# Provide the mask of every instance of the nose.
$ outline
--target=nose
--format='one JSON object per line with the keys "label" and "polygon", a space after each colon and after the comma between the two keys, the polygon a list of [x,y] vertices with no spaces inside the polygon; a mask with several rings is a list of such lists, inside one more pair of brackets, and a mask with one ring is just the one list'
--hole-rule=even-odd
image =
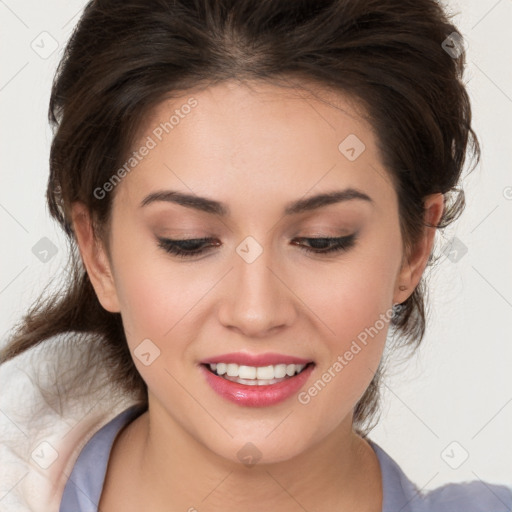
{"label": "nose", "polygon": [[218,310],[219,321],[227,328],[231,329],[248,338],[262,338],[271,334],[292,324],[296,315],[293,288],[286,273],[280,270],[282,268],[270,249],[263,248],[261,254],[253,261],[247,260],[235,253],[233,259],[233,268],[226,277],[223,287],[222,296]]}

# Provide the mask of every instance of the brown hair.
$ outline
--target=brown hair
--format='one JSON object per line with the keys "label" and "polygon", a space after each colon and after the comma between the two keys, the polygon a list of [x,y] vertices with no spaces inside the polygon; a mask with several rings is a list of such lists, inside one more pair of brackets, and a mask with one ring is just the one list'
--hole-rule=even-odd
{"label": "brown hair", "polygon": [[[92,191],[104,184],[123,163],[148,112],[160,102],[191,89],[208,86],[226,80],[262,80],[281,85],[312,82],[355,98],[364,108],[375,131],[383,159],[399,195],[400,227],[405,248],[412,248],[423,230],[423,198],[437,191],[445,195],[445,210],[438,227],[445,227],[459,216],[464,207],[464,193],[457,187],[470,143],[477,161],[480,147],[471,126],[471,108],[462,78],[465,58],[463,48],[455,46],[457,30],[436,0],[123,0],[96,0],[88,3],[59,64],[51,92],[49,117],[54,133],[51,149],[47,200],[50,212],[66,232],[70,247],[69,274],[60,292],[40,297],[18,326],[0,357],[2,363],[55,335],[74,330],[73,343],[82,343],[89,334],[102,343],[101,359],[111,370],[111,381],[126,391],[147,392],[146,385],[137,371],[128,348],[120,314],[107,312],[100,304],[82,264],[71,225],[70,208],[73,201],[82,201],[90,210],[98,236],[105,240],[114,191],[99,200]],[[414,349],[421,343],[425,329],[424,277],[390,322],[400,335],[401,345]],[[381,367],[354,409],[354,429],[365,437],[379,413],[379,382],[382,374]]]}

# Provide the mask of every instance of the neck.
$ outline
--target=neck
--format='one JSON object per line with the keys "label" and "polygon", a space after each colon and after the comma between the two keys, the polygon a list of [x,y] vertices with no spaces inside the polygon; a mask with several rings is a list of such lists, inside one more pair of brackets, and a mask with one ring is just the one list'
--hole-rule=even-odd
{"label": "neck", "polygon": [[[294,511],[301,510],[343,510],[380,512],[382,500],[380,467],[376,456],[369,444],[352,431],[350,416],[319,443],[290,459],[269,464],[259,463],[248,465],[218,455],[201,443],[162,409],[150,406],[148,412],[140,416],[121,433],[116,441],[117,451],[125,461],[115,471],[126,476],[119,478],[132,489],[137,489],[136,495],[141,499],[135,508],[157,511],[217,511],[227,512],[245,510],[266,510]],[[111,458],[115,465],[114,448]],[[132,497],[130,505],[135,505]],[[123,507],[128,510],[128,503]]]}

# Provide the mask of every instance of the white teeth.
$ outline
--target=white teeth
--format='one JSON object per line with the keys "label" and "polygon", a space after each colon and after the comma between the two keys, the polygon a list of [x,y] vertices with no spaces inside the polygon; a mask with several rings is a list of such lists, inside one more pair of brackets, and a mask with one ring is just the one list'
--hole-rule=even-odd
{"label": "white teeth", "polygon": [[274,378],[274,367],[272,366],[268,366],[264,367],[257,367],[256,372],[258,380],[270,380]]}
{"label": "white teeth", "polygon": [[246,366],[243,365],[239,367],[237,376],[242,379],[256,379],[257,369],[256,367]]}
{"label": "white teeth", "polygon": [[279,364],[274,367],[274,374],[275,378],[283,378],[287,375],[286,371],[287,365],[283,364]]}
{"label": "white teeth", "polygon": [[231,364],[227,364],[227,375],[233,377],[238,377],[239,367],[237,364],[229,363]]}
{"label": "white teeth", "polygon": [[299,373],[307,366],[303,364],[285,364],[271,365],[262,367],[258,367],[243,365],[239,365],[232,363],[213,363],[208,365],[211,370],[220,376],[230,377],[229,381],[234,379],[231,378],[236,378],[248,381],[247,384],[254,385],[259,381],[272,381],[285,378],[286,376],[291,377]]}

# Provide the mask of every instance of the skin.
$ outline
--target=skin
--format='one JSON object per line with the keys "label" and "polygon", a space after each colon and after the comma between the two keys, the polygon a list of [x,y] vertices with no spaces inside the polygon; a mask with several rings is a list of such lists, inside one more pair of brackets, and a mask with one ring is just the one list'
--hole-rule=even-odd
{"label": "skin", "polygon": [[[380,466],[370,445],[352,431],[353,409],[372,379],[383,353],[388,324],[307,404],[298,403],[297,395],[270,407],[246,408],[223,399],[209,387],[197,365],[202,359],[229,352],[276,352],[315,360],[315,370],[303,390],[308,388],[349,348],[353,340],[395,304],[405,301],[419,281],[432,247],[435,228],[426,228],[418,245],[404,259],[396,193],[381,160],[372,128],[362,117],[357,105],[341,95],[319,97],[270,85],[227,82],[159,104],[141,129],[140,142],[192,96],[199,102],[116,187],[108,248],[94,237],[88,212],[82,203],[73,204],[73,223],[84,263],[103,308],[121,313],[131,353],[147,337],[160,349],[160,356],[147,367],[135,356],[133,360],[149,388],[149,410],[121,431],[112,450],[100,506],[101,510],[203,511],[266,510],[297,511],[381,511],[382,493]],[[226,219],[161,200],[140,208],[141,200],[152,192],[169,189],[204,196],[225,203],[231,211]],[[347,187],[357,188],[374,201],[349,200],[293,216],[283,216],[284,205],[292,200]],[[155,235],[178,239],[212,237],[222,243],[189,260],[170,255],[158,246]],[[353,248],[326,256],[313,254],[290,242],[298,237],[334,237],[359,232]],[[367,147],[355,161],[349,161],[337,147],[350,134],[355,134]],[[425,220],[436,226],[442,214],[443,196],[437,194],[425,198]],[[249,235],[264,249],[252,264],[241,258],[235,248]],[[249,441],[263,454],[254,467],[243,466],[236,453]]]}

